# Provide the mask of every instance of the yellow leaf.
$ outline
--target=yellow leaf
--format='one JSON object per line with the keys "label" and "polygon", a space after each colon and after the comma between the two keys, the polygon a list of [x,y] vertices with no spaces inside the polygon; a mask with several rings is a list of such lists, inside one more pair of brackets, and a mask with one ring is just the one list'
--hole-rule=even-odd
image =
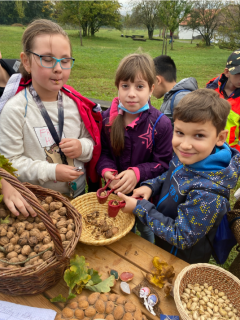
{"label": "yellow leaf", "polygon": [[168,267],[168,265],[165,260],[160,261],[160,258],[156,256],[156,257],[153,258],[153,266],[157,269],[161,271],[162,271],[163,266],[164,267]]}

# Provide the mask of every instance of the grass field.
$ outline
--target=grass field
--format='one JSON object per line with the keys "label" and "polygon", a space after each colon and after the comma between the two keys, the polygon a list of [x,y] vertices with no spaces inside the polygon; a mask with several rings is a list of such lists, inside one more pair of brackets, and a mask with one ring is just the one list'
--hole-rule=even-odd
{"label": "grass field", "polygon": [[[125,55],[135,52],[140,49],[143,52],[149,53],[153,58],[161,54],[162,50],[162,41],[145,41],[147,42],[134,41],[130,38],[120,37],[122,33],[130,35],[135,34],[143,35],[147,38],[147,30],[129,30],[122,32],[110,29],[102,29],[93,37],[88,37],[83,39],[83,45],[81,48],[78,31],[74,30],[67,30],[73,47],[73,56],[76,60],[69,79],[68,84],[72,86],[83,95],[88,97],[110,101],[117,95],[117,90],[114,85],[114,77],[116,69],[120,61]],[[174,50],[170,50],[170,44],[168,47],[168,53],[175,61],[177,68],[177,80],[192,76],[196,78],[200,88],[204,88],[207,81],[218,75],[223,71],[230,52],[226,50],[221,50],[216,46],[207,47],[196,47],[197,40],[192,44],[188,41],[175,40],[174,45]],[[24,31],[23,27],[16,27],[0,26],[0,48],[3,58],[18,58],[21,51],[21,37]],[[234,248],[223,267],[227,269],[236,256],[237,252]],[[152,97],[152,103],[156,108],[160,108],[161,102]],[[233,190],[231,196],[231,205],[234,205]],[[235,189],[240,187],[239,183]],[[157,29],[155,34],[158,34]]]}

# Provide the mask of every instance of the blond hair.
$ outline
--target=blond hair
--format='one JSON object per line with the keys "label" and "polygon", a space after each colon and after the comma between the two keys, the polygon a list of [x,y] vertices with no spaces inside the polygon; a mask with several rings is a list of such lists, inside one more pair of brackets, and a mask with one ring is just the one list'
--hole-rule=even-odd
{"label": "blond hair", "polygon": [[[147,81],[150,91],[155,81],[155,69],[153,59],[147,54],[141,54],[135,53],[127,56],[122,59],[116,71],[115,84],[118,89],[120,81],[129,81],[134,82],[135,78],[140,74],[143,79]],[[124,123],[122,115],[118,115],[112,124],[110,136],[112,148],[115,155],[119,156],[121,152],[124,148]]]}
{"label": "blond hair", "polygon": [[[34,44],[34,40],[37,36],[45,34],[50,35],[59,34],[64,36],[69,42],[70,48],[71,53],[72,51],[71,44],[69,38],[67,34],[58,24],[53,22],[53,21],[45,19],[39,19],[30,23],[24,32],[22,38],[22,45],[23,51],[29,58],[30,56],[30,52],[29,54],[28,50],[32,51],[33,49]],[[19,69],[25,81],[31,79],[31,74],[28,74],[28,73],[25,69],[22,63],[21,64],[19,68]]]}

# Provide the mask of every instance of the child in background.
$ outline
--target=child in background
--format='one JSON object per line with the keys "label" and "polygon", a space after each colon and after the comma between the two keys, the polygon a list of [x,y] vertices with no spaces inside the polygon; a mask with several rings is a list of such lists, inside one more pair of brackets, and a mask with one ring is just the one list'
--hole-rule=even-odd
{"label": "child in background", "polygon": [[172,116],[174,108],[186,94],[199,88],[198,87],[196,79],[192,77],[183,79],[177,83],[176,80],[176,75],[177,71],[176,66],[174,62],[170,56],[165,55],[161,55],[155,58],[154,57],[154,62],[156,73],[155,83],[153,94],[158,100],[164,96],[164,99],[160,109],[160,111],[166,114],[172,121]]}
{"label": "child in background", "polygon": [[[212,253],[220,253],[214,250],[217,246],[215,235],[221,222],[227,222],[226,214],[230,207],[228,199],[230,194],[230,189],[236,186],[240,170],[240,154],[236,150],[229,147],[225,142],[228,132],[225,128],[226,120],[230,110],[230,104],[225,100],[220,98],[218,94],[212,90],[200,89],[186,95],[174,109],[174,130],[172,143],[175,154],[170,164],[169,170],[159,177],[143,182],[140,187],[133,192],[134,197],[144,197],[141,201],[118,193],[119,197],[127,202],[123,212],[132,212],[146,225],[150,226],[155,234],[155,244],[189,263],[199,263],[208,262]],[[147,201],[150,197],[156,195],[160,196],[156,207],[151,203]],[[225,248],[219,247],[221,253]]]}
{"label": "child in background", "polygon": [[[170,120],[159,111],[150,105],[150,99],[154,86],[155,75],[153,62],[152,58],[145,54],[131,54],[123,59],[120,63],[116,73],[115,84],[118,89],[118,97],[114,99],[110,108],[102,114],[103,120],[103,126],[101,136],[102,150],[100,158],[97,164],[97,172],[107,181],[111,178],[110,188],[114,188],[116,193],[119,191],[125,194],[131,193],[136,186],[142,181],[156,177],[168,169],[168,165],[172,155],[172,147],[171,143],[172,135],[172,129]],[[137,219],[137,226],[143,238],[153,242],[154,236],[151,230]],[[116,177],[112,173],[117,173]],[[157,121],[160,116],[162,117]]]}
{"label": "child in background", "polygon": [[[86,175],[84,164],[92,159],[93,155],[95,160],[100,154],[100,135],[96,124],[90,113],[81,100],[81,95],[72,88],[68,86],[63,87],[67,81],[74,63],[72,56],[70,40],[64,30],[58,25],[52,21],[41,19],[31,23],[24,32],[22,40],[23,48],[20,70],[24,80],[18,93],[5,104],[0,117],[0,152],[11,161],[13,166],[18,170],[19,180],[35,184],[58,191],[64,194],[77,196],[85,192],[85,181]],[[82,167],[82,171],[76,171],[76,167]],[[74,190],[70,183],[74,180]],[[98,149],[93,148],[98,143]],[[90,127],[92,131],[88,131]]]}
{"label": "child in background", "polygon": [[235,148],[240,152],[240,48],[231,54],[228,58],[224,72],[219,76],[212,79],[208,82],[206,86],[208,89],[212,89],[219,93],[220,97],[228,101],[231,105],[231,109],[227,119],[226,128],[229,131],[227,139],[227,143],[233,148]]}

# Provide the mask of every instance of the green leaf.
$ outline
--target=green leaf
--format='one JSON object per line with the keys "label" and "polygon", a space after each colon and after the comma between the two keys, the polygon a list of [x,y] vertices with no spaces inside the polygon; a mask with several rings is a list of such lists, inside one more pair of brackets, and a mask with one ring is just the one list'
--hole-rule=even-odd
{"label": "green leaf", "polygon": [[92,286],[86,285],[85,288],[91,291],[98,292],[108,292],[110,291],[112,286],[113,286],[115,281],[115,278],[112,274],[110,277],[104,280],[97,284]]}
{"label": "green leaf", "polygon": [[70,293],[67,299],[68,300],[72,299],[76,297],[76,295],[72,293]]}
{"label": "green leaf", "polygon": [[8,220],[9,216],[9,215],[4,219],[0,219],[0,224],[8,224],[9,222],[9,218]]}
{"label": "green leaf", "polygon": [[88,273],[87,263],[86,265],[84,256],[80,257],[77,254],[75,258],[70,260],[70,268],[65,271],[64,276],[64,280],[71,290],[73,290],[74,287],[81,282],[86,283],[91,279],[91,277]]}
{"label": "green leaf", "polygon": [[63,294],[60,294],[56,297],[49,300],[52,302],[66,302],[66,298],[61,295]]}
{"label": "green leaf", "polygon": [[101,282],[102,281],[101,276],[97,273],[99,272],[95,270],[91,268],[92,269],[88,269],[88,273],[91,277],[91,280],[89,280],[93,282],[93,284],[97,284]]}

